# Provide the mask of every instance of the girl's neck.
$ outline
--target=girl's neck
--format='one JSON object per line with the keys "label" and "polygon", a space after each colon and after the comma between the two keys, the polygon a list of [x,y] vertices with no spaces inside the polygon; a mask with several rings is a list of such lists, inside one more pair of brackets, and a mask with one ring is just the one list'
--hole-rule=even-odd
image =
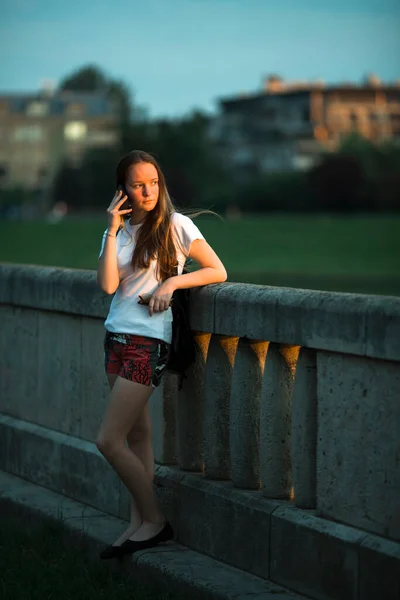
{"label": "girl's neck", "polygon": [[130,219],[130,224],[132,225],[136,225],[141,223],[145,220],[146,216],[146,214],[145,212],[141,213],[133,213],[132,211]]}

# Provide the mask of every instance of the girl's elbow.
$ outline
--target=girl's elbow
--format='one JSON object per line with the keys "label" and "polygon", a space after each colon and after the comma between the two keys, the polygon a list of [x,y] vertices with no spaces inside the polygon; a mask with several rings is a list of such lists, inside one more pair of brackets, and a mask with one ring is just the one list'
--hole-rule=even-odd
{"label": "girl's elbow", "polygon": [[104,292],[108,295],[113,295],[116,291],[117,287],[109,287],[105,286],[101,288],[103,292]]}
{"label": "girl's elbow", "polygon": [[221,271],[220,281],[221,283],[226,281],[228,277],[228,275],[226,270],[223,266],[220,271]]}
{"label": "girl's elbow", "polygon": [[108,295],[110,295],[114,294],[118,287],[118,285],[111,285],[101,280],[101,278],[97,278],[97,283],[101,290]]}
{"label": "girl's elbow", "polygon": [[101,287],[102,291],[104,292],[108,295],[113,295],[116,291],[118,287],[118,285],[114,286],[106,285],[102,286]]}

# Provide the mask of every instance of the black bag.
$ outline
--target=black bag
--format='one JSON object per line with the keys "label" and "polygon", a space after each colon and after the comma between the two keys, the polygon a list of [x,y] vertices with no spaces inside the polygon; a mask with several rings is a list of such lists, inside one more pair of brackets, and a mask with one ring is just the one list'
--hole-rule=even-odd
{"label": "black bag", "polygon": [[[183,381],[186,377],[186,371],[194,363],[196,349],[193,334],[190,327],[189,308],[190,304],[189,293],[189,289],[178,289],[173,293],[172,310],[173,319],[172,330],[172,339],[170,347],[170,352],[166,368],[169,372],[179,375],[179,389],[182,388]],[[179,274],[176,267],[174,275]],[[190,272],[184,268],[183,273]],[[190,259],[188,259],[186,264],[190,264]],[[120,230],[117,231],[117,236]]]}
{"label": "black bag", "polygon": [[166,368],[171,372],[179,375],[179,389],[182,388],[183,381],[186,377],[186,370],[194,363],[196,352],[194,337],[190,325],[190,316],[189,312],[190,302],[190,293],[189,289],[178,289],[173,293],[172,306],[173,321],[172,328],[172,338],[169,357]]}

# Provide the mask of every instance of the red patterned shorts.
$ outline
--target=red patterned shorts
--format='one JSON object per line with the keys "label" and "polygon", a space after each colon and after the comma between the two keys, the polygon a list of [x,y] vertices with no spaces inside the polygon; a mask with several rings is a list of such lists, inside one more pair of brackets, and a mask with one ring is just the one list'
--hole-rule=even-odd
{"label": "red patterned shorts", "polygon": [[162,375],[166,367],[169,355],[169,344],[161,340],[148,337],[129,334],[123,334],[107,332],[104,340],[105,360],[105,369],[107,374],[114,374],[126,379],[148,386],[156,387],[160,384]]}

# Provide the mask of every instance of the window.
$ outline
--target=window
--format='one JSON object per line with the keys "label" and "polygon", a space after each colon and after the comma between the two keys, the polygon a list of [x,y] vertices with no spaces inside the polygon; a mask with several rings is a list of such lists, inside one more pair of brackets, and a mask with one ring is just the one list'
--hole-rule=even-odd
{"label": "window", "polygon": [[392,134],[393,136],[398,137],[400,136],[400,114],[391,114],[390,119],[391,117]]}
{"label": "window", "polygon": [[79,141],[83,140],[86,136],[87,132],[87,123],[80,121],[71,121],[65,125],[64,130],[64,134],[65,138],[69,141]]}
{"label": "window", "polygon": [[76,102],[71,102],[73,103],[68,104],[66,110],[67,115],[72,116],[78,117],[83,115],[84,113],[84,105]]}
{"label": "window", "polygon": [[369,116],[370,120],[374,123],[385,122],[387,121],[388,115],[383,112],[378,112],[374,111],[376,112],[371,112]]}
{"label": "window", "polygon": [[47,115],[49,111],[49,106],[47,102],[39,101],[34,101],[27,105],[28,106],[26,111],[27,115],[34,117],[42,117]]}
{"label": "window", "polygon": [[356,127],[358,118],[356,113],[355,112],[351,112],[349,116],[350,123],[354,126]]}
{"label": "window", "polygon": [[17,142],[37,142],[43,140],[44,134],[42,127],[38,125],[28,125],[26,126],[22,126],[16,127],[13,133],[13,140]]}

